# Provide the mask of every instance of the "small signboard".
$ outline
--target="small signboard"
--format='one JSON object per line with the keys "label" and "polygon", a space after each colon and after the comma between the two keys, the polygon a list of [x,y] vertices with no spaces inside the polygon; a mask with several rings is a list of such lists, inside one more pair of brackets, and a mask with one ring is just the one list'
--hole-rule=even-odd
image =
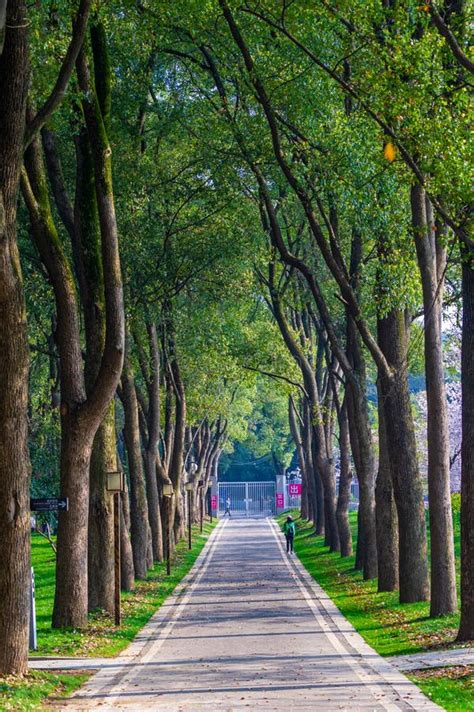
{"label": "small signboard", "polygon": [[66,511],[68,511],[69,507],[69,502],[68,498],[39,498],[33,499],[33,497],[30,501],[30,510],[36,512]]}
{"label": "small signboard", "polygon": [[281,509],[284,508],[284,494],[280,492],[276,493],[276,505],[277,509]]}
{"label": "small signboard", "polygon": [[302,487],[301,483],[290,483],[288,486],[288,492],[290,496],[300,496],[302,492]]}
{"label": "small signboard", "polygon": [[211,506],[212,510],[217,510],[218,506],[218,499],[216,495],[212,495],[211,498]]}

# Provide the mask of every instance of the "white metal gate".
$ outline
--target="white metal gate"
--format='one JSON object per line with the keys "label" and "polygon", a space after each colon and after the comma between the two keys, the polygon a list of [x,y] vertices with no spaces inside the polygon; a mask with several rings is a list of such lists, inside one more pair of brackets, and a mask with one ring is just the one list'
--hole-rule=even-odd
{"label": "white metal gate", "polygon": [[268,482],[218,482],[218,507],[220,516],[224,516],[228,503],[231,516],[244,516],[248,517],[267,516],[275,514],[275,482],[272,481]]}

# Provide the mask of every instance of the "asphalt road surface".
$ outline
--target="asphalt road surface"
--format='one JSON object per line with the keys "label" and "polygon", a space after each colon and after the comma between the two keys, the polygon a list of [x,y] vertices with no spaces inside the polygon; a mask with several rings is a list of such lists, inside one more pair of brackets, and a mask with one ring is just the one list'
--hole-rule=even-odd
{"label": "asphalt road surface", "polygon": [[68,702],[57,702],[56,707],[71,712],[79,710],[152,710],[184,712],[207,710],[291,710],[406,711],[440,710],[418,688],[367,645],[294,557],[288,556],[283,548],[283,538],[275,523],[268,519],[230,519],[219,524],[192,570],[124,653],[104,666]]}

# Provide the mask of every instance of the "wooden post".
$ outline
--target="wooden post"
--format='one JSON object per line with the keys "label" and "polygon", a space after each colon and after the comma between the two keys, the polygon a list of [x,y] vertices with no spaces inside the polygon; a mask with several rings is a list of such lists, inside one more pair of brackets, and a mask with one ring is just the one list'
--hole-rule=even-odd
{"label": "wooden post", "polygon": [[114,603],[115,621],[116,626],[121,626],[121,604],[120,595],[121,591],[120,558],[120,504],[121,506],[120,498],[121,496],[119,492],[114,493],[114,567],[115,589]]}

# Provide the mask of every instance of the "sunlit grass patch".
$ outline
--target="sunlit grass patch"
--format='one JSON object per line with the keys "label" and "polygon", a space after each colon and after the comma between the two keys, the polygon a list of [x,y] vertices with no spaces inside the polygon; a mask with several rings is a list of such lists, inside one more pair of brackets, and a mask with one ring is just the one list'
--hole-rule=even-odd
{"label": "sunlit grass patch", "polygon": [[32,671],[22,678],[0,678],[0,709],[7,711],[13,710],[26,711],[40,709],[48,697],[61,697],[68,696],[88,679],[89,674],[76,672],[72,674],[62,673],[51,673],[43,671]]}
{"label": "sunlit grass patch", "polygon": [[474,710],[474,666],[456,666],[444,668],[438,668],[430,670],[417,671],[407,676],[418,685],[425,694],[449,712],[468,712]]}

